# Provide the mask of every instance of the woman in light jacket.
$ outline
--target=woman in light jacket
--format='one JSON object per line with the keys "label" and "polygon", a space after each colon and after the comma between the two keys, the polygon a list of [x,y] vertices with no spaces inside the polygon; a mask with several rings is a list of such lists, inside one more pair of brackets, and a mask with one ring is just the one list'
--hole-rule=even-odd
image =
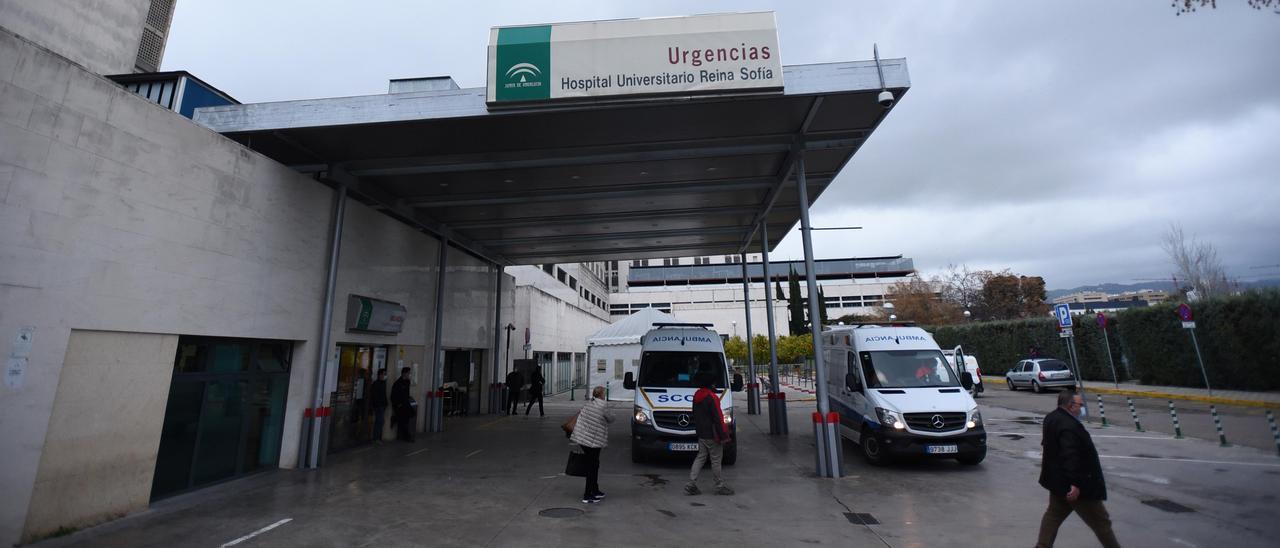
{"label": "woman in light jacket", "polygon": [[601,451],[607,445],[609,425],[614,419],[604,399],[605,393],[604,386],[596,386],[592,392],[592,399],[585,404],[579,413],[575,426],[569,439],[582,447],[588,463],[588,467],[582,501],[585,504],[597,503],[606,496],[598,487],[599,460]]}

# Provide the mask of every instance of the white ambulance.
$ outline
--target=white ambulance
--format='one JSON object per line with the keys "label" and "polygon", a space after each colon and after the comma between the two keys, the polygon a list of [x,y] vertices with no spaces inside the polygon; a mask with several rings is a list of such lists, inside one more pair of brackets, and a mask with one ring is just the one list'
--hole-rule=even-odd
{"label": "white ambulance", "polygon": [[744,389],[741,374],[731,374],[724,352],[722,338],[706,324],[673,323],[653,323],[654,328],[643,335],[641,360],[637,373],[627,372],[624,378],[624,388],[635,391],[631,430],[632,462],[663,455],[693,455],[699,450],[692,411],[693,397],[698,388],[699,375],[710,375],[721,400],[721,410],[734,440],[725,449],[723,464],[734,464],[737,454],[737,442],[732,393]]}
{"label": "white ambulance", "polygon": [[986,434],[978,408],[969,391],[972,386],[972,374],[955,372],[930,334],[922,329],[905,324],[892,326],[862,325],[828,327],[823,333],[824,363],[828,369],[828,397],[832,410],[840,413],[840,433],[859,444],[867,461],[878,466],[895,457],[931,457],[954,458],[963,464],[976,465],[984,459],[987,451]]}

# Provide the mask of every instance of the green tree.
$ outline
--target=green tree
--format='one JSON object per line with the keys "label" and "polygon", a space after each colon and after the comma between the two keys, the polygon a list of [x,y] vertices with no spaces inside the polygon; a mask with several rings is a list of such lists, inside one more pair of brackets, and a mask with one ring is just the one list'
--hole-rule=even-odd
{"label": "green tree", "polygon": [[770,361],[769,345],[768,338],[764,335],[755,335],[752,339],[752,353],[755,359],[755,364],[763,364],[767,367]]}
{"label": "green tree", "polygon": [[737,365],[741,366],[746,364],[746,342],[741,338],[737,336],[733,336],[725,342],[724,347],[726,358],[733,361]]}
{"label": "green tree", "polygon": [[786,336],[780,338],[778,342],[779,363],[793,364],[802,362],[807,358],[812,357],[814,352],[813,348],[812,337],[810,334]]}
{"label": "green tree", "polygon": [[818,286],[818,301],[819,305],[818,307],[820,318],[818,331],[821,332],[821,326],[829,325],[829,320],[825,297],[822,287]]}

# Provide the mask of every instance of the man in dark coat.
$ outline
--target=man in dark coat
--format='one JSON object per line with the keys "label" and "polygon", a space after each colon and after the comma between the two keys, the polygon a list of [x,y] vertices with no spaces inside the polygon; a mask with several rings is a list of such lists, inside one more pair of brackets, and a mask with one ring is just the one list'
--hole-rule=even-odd
{"label": "man in dark coat", "polygon": [[410,379],[411,368],[405,366],[401,371],[401,375],[392,386],[390,400],[394,410],[397,430],[397,439],[409,442],[414,442],[416,412],[413,405],[413,400],[410,394]]}
{"label": "man in dark coat", "polygon": [[518,409],[519,395],[524,382],[522,373],[514,369],[507,375],[506,380],[508,400],[507,409],[508,415],[513,415],[517,413]]}
{"label": "man in dark coat", "polygon": [[1082,396],[1067,388],[1059,393],[1058,408],[1048,414],[1043,421],[1043,457],[1039,482],[1049,493],[1049,504],[1042,518],[1036,548],[1052,548],[1062,522],[1074,511],[1092,530],[1102,545],[1109,548],[1119,546],[1103,502],[1106,498],[1106,488],[1098,455],[1090,436],[1078,418],[1084,404]]}
{"label": "man in dark coat", "polygon": [[374,441],[379,443],[382,441],[386,409],[389,403],[387,394],[386,369],[379,369],[377,372],[377,379],[371,384],[369,400],[374,414],[373,437]]}
{"label": "man in dark coat", "polygon": [[545,416],[543,405],[543,387],[545,383],[545,378],[542,373],[540,365],[532,374],[530,379],[529,400],[526,407],[526,416],[530,412],[532,405],[536,402],[539,407],[540,415]]}

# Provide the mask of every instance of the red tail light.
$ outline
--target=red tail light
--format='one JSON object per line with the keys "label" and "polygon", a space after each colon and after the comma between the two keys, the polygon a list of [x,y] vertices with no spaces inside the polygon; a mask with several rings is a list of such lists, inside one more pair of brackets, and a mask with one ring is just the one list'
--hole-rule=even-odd
{"label": "red tail light", "polygon": [[1043,381],[1046,380],[1045,374],[1042,372],[1041,371],[1038,375],[1039,380]]}
{"label": "red tail light", "polygon": [[975,370],[975,375],[980,377],[981,375],[981,373],[980,368],[979,368],[975,366],[974,372]]}

